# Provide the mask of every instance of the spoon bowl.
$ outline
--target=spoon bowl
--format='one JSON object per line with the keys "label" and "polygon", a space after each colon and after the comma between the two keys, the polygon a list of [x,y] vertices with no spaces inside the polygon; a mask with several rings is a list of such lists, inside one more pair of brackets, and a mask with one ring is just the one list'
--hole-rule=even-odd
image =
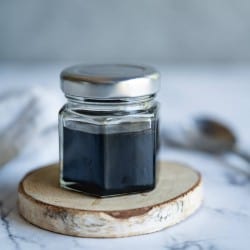
{"label": "spoon bowl", "polygon": [[229,127],[218,121],[205,117],[199,117],[194,119],[193,124],[194,128],[192,128],[196,131],[196,135],[195,137],[193,133],[193,137],[192,141],[195,146],[200,149],[214,153],[221,153],[226,151],[230,151],[235,147],[237,140],[235,135]]}

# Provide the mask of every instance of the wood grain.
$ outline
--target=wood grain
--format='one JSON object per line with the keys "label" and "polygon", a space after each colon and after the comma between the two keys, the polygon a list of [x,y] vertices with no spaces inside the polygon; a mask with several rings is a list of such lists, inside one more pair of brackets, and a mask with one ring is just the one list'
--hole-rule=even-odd
{"label": "wood grain", "polygon": [[170,162],[162,162],[158,164],[158,178],[156,188],[151,192],[108,198],[98,198],[63,189],[59,187],[59,169],[58,165],[52,165],[38,169],[26,175],[19,185],[18,200],[18,205],[20,213],[25,219],[31,223],[40,227],[54,232],[82,237],[123,237],[144,234],[158,231],[175,224],[183,220],[194,212],[200,205],[202,201],[202,185],[200,173],[182,164]]}

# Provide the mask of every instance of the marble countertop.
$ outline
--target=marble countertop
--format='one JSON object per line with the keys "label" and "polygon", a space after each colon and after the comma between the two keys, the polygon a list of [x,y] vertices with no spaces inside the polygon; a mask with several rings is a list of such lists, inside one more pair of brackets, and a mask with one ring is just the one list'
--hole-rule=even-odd
{"label": "marble countertop", "polygon": [[[35,134],[30,142],[23,150],[19,156],[0,168],[0,249],[6,250],[65,249],[133,249],[212,250],[221,249],[248,250],[250,243],[250,176],[236,169],[241,168],[248,169],[246,163],[231,155],[216,156],[194,151],[187,151],[166,147],[161,149],[160,154],[161,159],[185,162],[202,173],[204,184],[204,201],[202,207],[193,215],[183,222],[165,230],[155,233],[142,236],[116,239],[86,239],[66,236],[46,231],[29,224],[19,216],[17,209],[17,187],[20,180],[28,171],[45,164],[57,161],[58,157],[57,137],[56,130],[40,134]],[[159,98],[161,105],[161,125],[163,129],[173,122],[179,122],[183,119],[200,114],[213,115],[223,120],[233,127],[239,139],[240,147],[250,150],[250,138],[249,134],[250,120],[250,65],[232,65],[222,66],[218,65],[193,67],[159,65],[159,69],[162,73],[162,88]],[[58,77],[60,71],[66,64],[23,65],[13,64],[0,64],[0,93],[13,88],[28,89],[32,86],[39,85],[49,91],[59,92]],[[6,117],[11,114],[11,110],[7,110]],[[53,114],[56,118],[57,106]]]}

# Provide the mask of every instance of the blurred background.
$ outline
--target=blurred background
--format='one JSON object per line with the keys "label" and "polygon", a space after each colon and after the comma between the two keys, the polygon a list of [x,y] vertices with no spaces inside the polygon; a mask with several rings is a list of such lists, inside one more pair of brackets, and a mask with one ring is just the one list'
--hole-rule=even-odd
{"label": "blurred background", "polygon": [[[118,62],[151,64],[159,70],[162,76],[162,86],[159,96],[162,107],[161,119],[163,127],[171,121],[179,121],[185,117],[191,117],[198,114],[212,115],[224,121],[235,129],[241,139],[242,144],[250,145],[247,134],[250,123],[249,116],[250,70],[250,2],[246,0],[236,1],[229,0],[209,1],[202,1],[194,0],[184,1],[168,0],[120,1],[74,0],[70,1],[60,0],[49,1],[29,0],[20,1],[14,0],[0,0],[0,88],[1,94],[6,100],[7,93],[18,90],[19,95],[24,96],[24,100],[35,96],[39,100],[40,110],[45,115],[43,119],[39,119],[39,124],[57,124],[57,111],[65,101],[59,87],[59,74],[64,67],[77,63],[95,63]],[[19,99],[18,105],[8,102],[8,110],[18,113],[15,109],[23,107]],[[1,107],[1,116],[6,116],[7,104]],[[57,149],[55,140],[53,148]],[[7,127],[8,122],[3,122]],[[8,117],[12,117],[9,112]]]}
{"label": "blurred background", "polygon": [[248,0],[235,1],[231,0],[205,1],[192,0],[186,1],[165,0],[123,1],[109,0],[105,1],[89,0],[74,0],[70,1],[62,0],[47,1],[29,0],[20,1],[14,0],[0,0],[0,32],[1,36],[0,47],[0,61],[16,61],[27,62],[32,61],[65,60],[89,62],[98,61],[142,61],[170,63],[230,63],[248,62],[250,58],[250,4]]}

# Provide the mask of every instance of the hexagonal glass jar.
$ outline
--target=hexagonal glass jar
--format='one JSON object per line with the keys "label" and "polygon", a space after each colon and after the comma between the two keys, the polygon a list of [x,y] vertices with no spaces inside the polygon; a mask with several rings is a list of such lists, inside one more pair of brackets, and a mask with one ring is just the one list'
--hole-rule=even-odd
{"label": "hexagonal glass jar", "polygon": [[[61,86],[67,98],[67,102],[59,112],[59,140],[60,162],[60,183],[61,187],[101,197],[148,191],[155,187],[156,171],[156,161],[158,130],[158,104],[155,100],[155,95],[158,89],[158,73],[150,67],[129,65],[93,65],[87,66],[79,65],[64,70],[61,75]],[[141,86],[135,88],[136,84]]]}

